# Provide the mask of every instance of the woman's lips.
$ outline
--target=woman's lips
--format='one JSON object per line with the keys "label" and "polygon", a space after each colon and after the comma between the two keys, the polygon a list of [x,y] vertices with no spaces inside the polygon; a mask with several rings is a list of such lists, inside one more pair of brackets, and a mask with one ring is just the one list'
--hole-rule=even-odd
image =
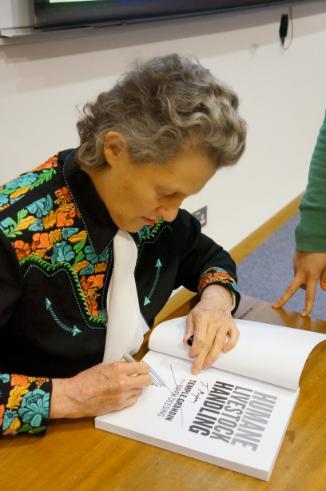
{"label": "woman's lips", "polygon": [[151,225],[155,224],[156,220],[155,218],[147,217],[142,217],[142,218],[146,224]]}

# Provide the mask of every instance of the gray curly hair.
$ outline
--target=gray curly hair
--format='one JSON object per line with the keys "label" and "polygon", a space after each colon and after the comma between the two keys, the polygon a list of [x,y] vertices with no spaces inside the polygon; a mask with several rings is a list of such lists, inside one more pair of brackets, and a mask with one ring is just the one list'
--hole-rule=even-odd
{"label": "gray curly hair", "polygon": [[209,157],[215,164],[217,168],[234,164],[237,162],[245,148],[246,124],[237,111],[239,103],[237,95],[223,84],[216,80],[214,76],[196,60],[196,62],[176,54],[156,57],[144,63],[137,63],[134,69],[124,74],[114,87],[107,92],[100,93],[95,102],[86,104],[83,109],[83,117],[77,124],[80,137],[80,146],[78,152],[79,163],[86,166],[100,166],[105,163],[103,153],[104,136],[109,131],[119,131],[127,141],[129,158],[136,163],[156,162],[163,163],[174,157],[177,153],[187,148],[195,148]]}

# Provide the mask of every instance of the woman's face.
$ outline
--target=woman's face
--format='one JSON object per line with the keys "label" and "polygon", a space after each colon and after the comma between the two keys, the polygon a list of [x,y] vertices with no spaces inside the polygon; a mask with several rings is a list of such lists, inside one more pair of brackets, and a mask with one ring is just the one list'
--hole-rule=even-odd
{"label": "woman's face", "polygon": [[153,225],[160,217],[169,222],[175,219],[182,202],[187,197],[200,191],[210,178],[215,174],[216,168],[212,161],[207,157],[195,150],[189,150],[183,151],[169,161],[163,164],[152,163],[136,164],[130,160],[127,152],[123,150],[117,152],[117,148],[106,146],[104,150],[104,155],[108,165],[99,173],[90,173],[91,177],[100,196],[107,208],[115,224],[121,229],[131,232],[137,232],[146,225]]}

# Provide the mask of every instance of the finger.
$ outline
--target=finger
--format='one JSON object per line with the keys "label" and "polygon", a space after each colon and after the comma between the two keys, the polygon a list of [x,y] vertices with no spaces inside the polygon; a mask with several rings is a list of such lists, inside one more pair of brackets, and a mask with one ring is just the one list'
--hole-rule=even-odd
{"label": "finger", "polygon": [[320,285],[321,289],[326,290],[326,268],[325,268],[321,275],[320,280]]}
{"label": "finger", "polygon": [[128,377],[126,387],[127,390],[138,389],[142,389],[152,384],[152,378],[151,376],[146,374],[147,375],[140,375]]}
{"label": "finger", "polygon": [[136,388],[127,390],[126,385],[122,386],[118,382],[115,386],[108,390],[106,396],[104,394],[104,404],[109,404],[109,409],[106,408],[106,412],[123,408],[127,399],[131,397],[139,397],[143,389]]}
{"label": "finger", "polygon": [[311,279],[308,283],[306,288],[305,301],[305,307],[301,314],[304,317],[308,315],[311,311],[313,307],[315,298],[317,282],[317,279]]}
{"label": "finger", "polygon": [[230,351],[236,344],[238,340],[239,336],[239,331],[236,326],[233,320],[231,324],[227,334],[228,334],[227,339],[225,345],[224,343],[223,352],[225,352]]}
{"label": "finger", "polygon": [[200,372],[204,365],[204,362],[206,358],[208,351],[209,350],[202,350],[199,354],[195,359],[192,365],[192,369],[191,370],[194,375],[198,374]]}
{"label": "finger", "polygon": [[206,337],[208,325],[207,326],[208,321],[206,317],[202,317],[198,316],[196,320],[193,342],[189,352],[190,357],[197,357],[202,350],[205,345],[206,341]]}
{"label": "finger", "polygon": [[216,321],[211,320],[206,332],[206,337],[202,343],[200,351],[196,357],[193,363],[192,368],[192,373],[196,374],[200,372],[203,367],[205,363],[206,358],[211,349],[214,344],[216,336]]}
{"label": "finger", "polygon": [[296,292],[300,287],[303,282],[303,281],[302,277],[296,276],[295,277],[285,291],[285,293],[281,296],[279,300],[278,300],[271,305],[276,308],[277,308],[283,305],[288,302],[288,301]]}
{"label": "finger", "polygon": [[138,399],[140,394],[136,394],[138,395],[133,395],[127,399],[125,401],[124,407],[129,407],[133,405],[137,402]]}
{"label": "finger", "polygon": [[115,371],[121,374],[128,375],[135,375],[148,374],[149,372],[149,367],[146,363],[142,362],[134,362],[118,361],[120,362],[115,362],[112,364],[107,364],[107,367],[110,368],[112,367]]}
{"label": "finger", "polygon": [[217,333],[215,338],[214,343],[209,352],[208,352],[204,361],[204,368],[209,368],[216,360],[221,352],[223,346],[225,342],[226,335],[226,331],[223,327]]}
{"label": "finger", "polygon": [[[120,398],[113,403],[111,401],[111,405],[110,407],[109,412],[113,411],[118,411],[124,408],[134,405],[137,401],[139,397],[140,393],[140,391],[133,393],[124,398]],[[108,412],[108,411],[104,411],[107,412]]]}
{"label": "finger", "polygon": [[151,384],[152,380],[150,376],[146,375],[140,375],[137,376],[122,377],[110,386],[107,387],[106,392],[108,394],[110,394],[110,396],[119,400],[124,399],[131,394],[139,392],[144,389]]}
{"label": "finger", "polygon": [[145,362],[141,361],[142,362],[137,362],[136,365],[137,374],[139,375],[148,374],[150,373],[150,369],[149,365]]}
{"label": "finger", "polygon": [[183,340],[184,343],[187,343],[188,339],[194,334],[194,323],[192,313],[191,313],[187,316],[186,321],[186,329],[185,334]]}

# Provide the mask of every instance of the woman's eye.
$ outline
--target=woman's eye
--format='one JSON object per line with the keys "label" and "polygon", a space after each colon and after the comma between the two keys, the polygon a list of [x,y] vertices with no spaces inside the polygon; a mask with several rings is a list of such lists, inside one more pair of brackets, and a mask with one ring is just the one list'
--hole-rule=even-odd
{"label": "woman's eye", "polygon": [[169,196],[169,193],[168,193],[164,191],[159,190],[158,192],[157,190],[157,195],[160,197],[164,197]]}

